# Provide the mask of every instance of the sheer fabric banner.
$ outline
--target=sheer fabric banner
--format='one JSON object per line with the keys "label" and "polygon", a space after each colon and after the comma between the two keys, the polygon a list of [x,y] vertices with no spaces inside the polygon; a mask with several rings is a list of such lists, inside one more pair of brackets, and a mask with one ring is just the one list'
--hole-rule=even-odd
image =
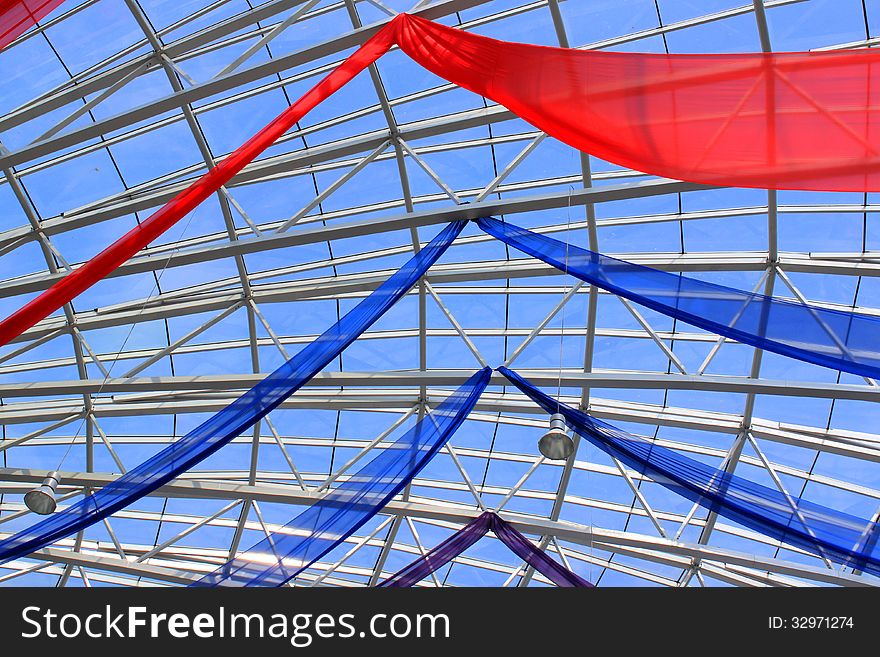
{"label": "sheer fabric banner", "polygon": [[168,203],[92,259],[72,271],[0,323],[0,346],[8,343],[119,267],[214,193],[308,113],[397,43],[418,64],[455,84],[490,98],[563,142],[608,161],[644,172],[706,184],[786,189],[880,191],[880,79],[880,52],[870,49],[800,53],[708,55],[671,55],[590,51],[510,43],[472,34],[402,13],[361,46],[325,78],[258,133]]}
{"label": "sheer fabric banner", "polygon": [[659,54],[554,48],[494,40],[409,15],[400,17],[396,41],[407,55],[436,75],[504,105],[519,117],[569,145],[608,161],[647,173],[706,184],[745,187],[842,191],[875,191],[880,189],[880,53],[869,49],[805,52],[801,53]]}
{"label": "sheer fabric banner", "polygon": [[500,540],[519,557],[559,587],[593,587],[591,583],[557,563],[493,511],[486,511],[427,553],[377,585],[381,587],[411,587],[448,563],[461,554],[492,530]]}
{"label": "sheer fabric banner", "polygon": [[322,80],[241,146],[157,211],[90,260],[72,271],[0,323],[0,346],[4,345],[102,279],[174,225],[226,183],[292,127],[311,110],[349,81],[391,46],[392,30],[386,29],[376,34]]}
{"label": "sheer fabric banner", "polygon": [[155,490],[203,460],[260,420],[318,373],[398,301],[445,251],[464,227],[465,222],[454,222],[445,227],[437,236],[367,297],[321,335],[238,399],[175,442],[95,493],[0,542],[0,562],[23,556],[57,541],[97,522]]}
{"label": "sheer fabric banner", "polygon": [[8,45],[56,8],[62,4],[64,0],[0,0],[0,51]]}
{"label": "sheer fabric banner", "polygon": [[781,492],[714,468],[677,452],[634,436],[554,399],[511,370],[502,367],[497,370],[505,375],[514,386],[529,397],[548,413],[561,413],[569,427],[594,445],[639,473],[715,513],[758,532],[848,567],[880,575],[880,555],[877,550],[878,524],[821,505],[786,495]]}
{"label": "sheer fabric banner", "polygon": [[368,463],[336,488],[285,525],[284,529],[273,533],[199,581],[195,586],[249,586],[276,587],[281,586],[342,542],[377,513],[406,486],[446,443],[470,413],[489,381],[493,370],[487,366],[473,375],[457,390],[398,439],[383,449]]}
{"label": "sheer fabric banner", "polygon": [[834,310],[744,291],[658,270],[605,256],[490,217],[477,220],[477,224],[490,235],[575,277],[663,314],[746,344],[811,363],[868,377],[880,377],[880,318],[852,312]]}

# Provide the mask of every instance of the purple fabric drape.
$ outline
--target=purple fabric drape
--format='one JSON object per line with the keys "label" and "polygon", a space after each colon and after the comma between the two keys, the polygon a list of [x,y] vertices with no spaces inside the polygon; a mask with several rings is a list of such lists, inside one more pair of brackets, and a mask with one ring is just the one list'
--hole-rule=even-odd
{"label": "purple fabric drape", "polygon": [[496,535],[510,550],[557,586],[562,587],[593,587],[591,583],[559,564],[538,548],[517,530],[496,515],[492,513],[492,530]]}
{"label": "purple fabric drape", "polygon": [[425,555],[417,559],[390,577],[378,584],[379,587],[411,587],[458,556],[484,536],[490,530],[515,554],[559,587],[594,587],[591,583],[557,563],[514,528],[492,511],[487,511],[473,520],[460,530],[445,540]]}
{"label": "purple fabric drape", "polygon": [[415,560],[396,573],[377,585],[379,587],[411,587],[458,556],[484,536],[488,532],[492,514],[487,512],[477,517],[426,554]]}

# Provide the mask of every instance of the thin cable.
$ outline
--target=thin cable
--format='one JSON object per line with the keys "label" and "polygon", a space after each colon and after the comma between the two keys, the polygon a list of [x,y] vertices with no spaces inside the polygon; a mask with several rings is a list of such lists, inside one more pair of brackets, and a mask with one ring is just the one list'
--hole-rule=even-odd
{"label": "thin cable", "polygon": [[[129,340],[137,323],[137,319],[143,312],[147,305],[159,288],[159,283],[171,261],[170,255],[161,269],[155,277],[153,287],[136,314],[126,335],[120,347],[109,366],[107,372],[98,389],[92,396],[100,395]],[[84,413],[83,419],[78,427],[58,465],[55,469],[60,471],[70,453],[84,426],[89,420],[88,413]],[[189,213],[176,242],[180,245],[196,212]],[[176,246],[171,255],[180,250],[181,246]]]}
{"label": "thin cable", "polygon": [[[559,346],[559,363],[557,393],[557,412],[559,409],[559,399],[561,396],[561,381],[563,365],[565,321],[566,307],[565,297],[569,292],[567,282],[563,286],[561,313],[561,322]],[[564,273],[568,282],[568,252],[570,241],[571,217],[571,197],[573,192],[573,188],[570,184],[567,205],[566,249],[566,254],[564,266]]]}

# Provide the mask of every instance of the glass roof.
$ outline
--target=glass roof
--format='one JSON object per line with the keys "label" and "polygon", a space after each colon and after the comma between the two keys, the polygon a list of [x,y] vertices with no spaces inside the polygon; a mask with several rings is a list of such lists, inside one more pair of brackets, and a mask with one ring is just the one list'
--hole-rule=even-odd
{"label": "glass roof", "polygon": [[[651,177],[581,154],[471,92],[455,88],[394,50],[312,112],[226,186],[130,262],[0,352],[0,536],[36,522],[22,498],[50,470],[61,471],[61,506],[149,457],[217,411],[338,319],[455,217],[456,204],[480,202],[493,214],[616,257],[737,287],[872,314],[880,313],[878,199],[872,194],[785,192],[724,188],[593,203],[584,187],[629,186]],[[880,410],[872,382],[736,344],[594,289],[502,245],[470,224],[429,275],[321,375],[260,424],[162,490],[44,552],[0,566],[0,582],[10,585],[162,586],[187,584],[289,520],[363,449],[379,449],[413,424],[421,403],[433,407],[483,364],[512,366],[564,400],[618,426],[754,481],[868,519],[880,509]],[[761,12],[748,0],[214,0],[69,0],[0,54],[0,315],[8,315],[46,286],[46,281],[98,253],[262,127],[364,40],[360,29],[407,10],[482,35],[537,44],[667,53],[804,50],[875,45],[880,31],[880,4],[874,0],[767,0]],[[619,464],[583,440],[570,463],[541,460],[536,441],[547,428],[548,416],[496,375],[474,413],[408,489],[349,539],[294,580],[296,586],[367,586],[394,572],[486,509],[494,509],[578,574],[600,586],[834,586],[876,578],[836,566],[712,514]],[[544,581],[490,534],[421,586],[545,586]]]}

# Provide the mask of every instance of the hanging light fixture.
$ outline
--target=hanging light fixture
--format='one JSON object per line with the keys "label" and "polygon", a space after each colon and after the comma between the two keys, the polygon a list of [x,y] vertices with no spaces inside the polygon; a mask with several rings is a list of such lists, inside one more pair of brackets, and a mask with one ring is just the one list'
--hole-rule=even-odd
{"label": "hanging light fixture", "polygon": [[574,451],[574,443],[567,433],[563,414],[555,413],[550,417],[550,426],[548,430],[540,439],[538,443],[539,450],[542,455],[551,460],[565,460],[569,458]]}
{"label": "hanging light fixture", "polygon": [[31,511],[40,515],[48,515],[54,512],[57,505],[55,496],[57,486],[59,482],[59,475],[57,471],[52,471],[43,481],[40,486],[28,492],[25,496],[24,500],[27,507]]}

